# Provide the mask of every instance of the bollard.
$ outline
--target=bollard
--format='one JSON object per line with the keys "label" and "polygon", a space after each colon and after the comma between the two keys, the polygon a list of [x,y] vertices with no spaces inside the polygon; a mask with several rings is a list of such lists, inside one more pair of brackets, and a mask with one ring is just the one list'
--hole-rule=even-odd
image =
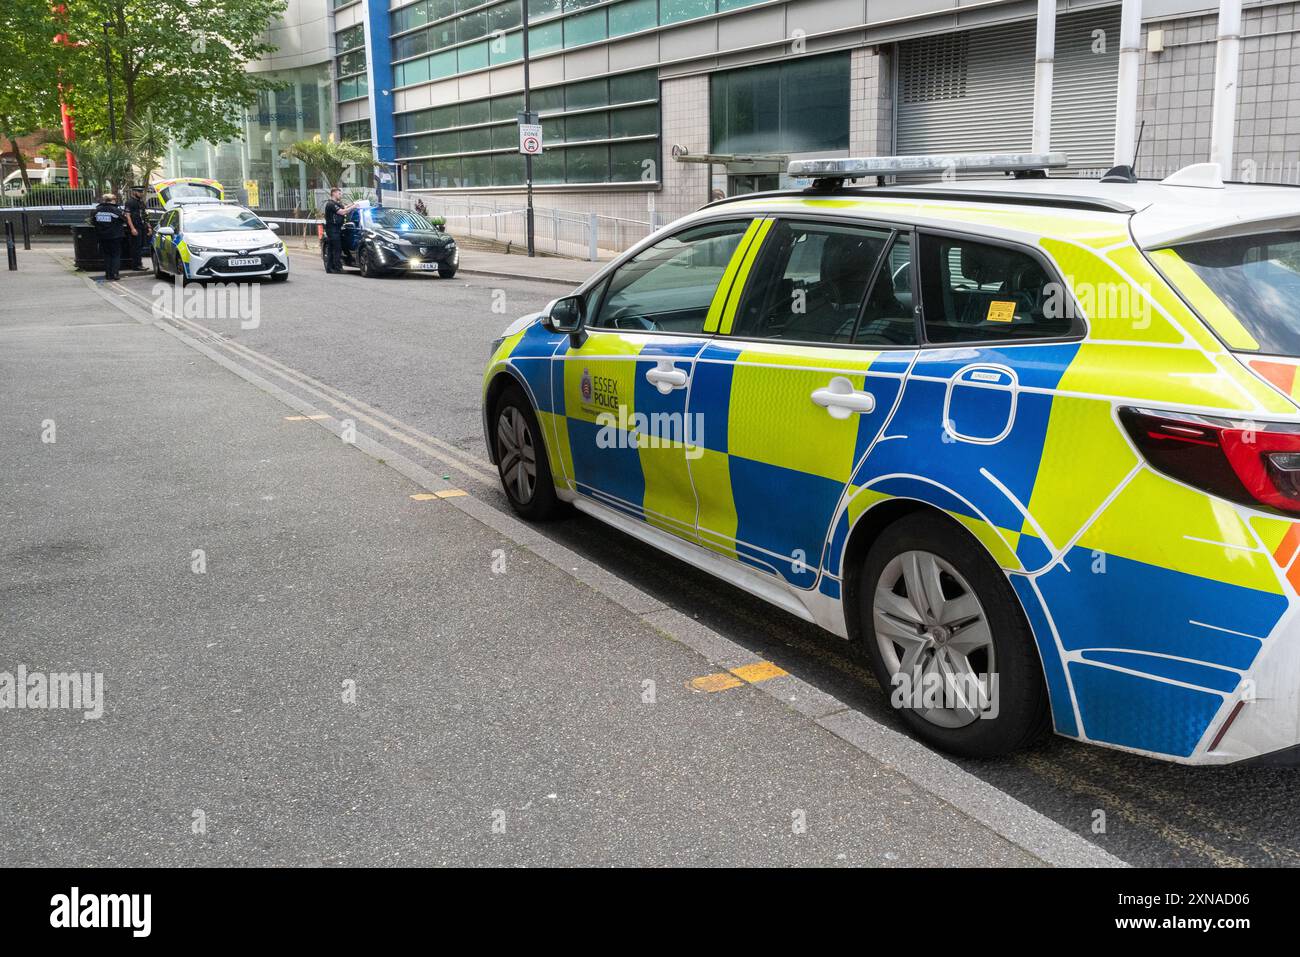
{"label": "bollard", "polygon": [[598,213],[592,212],[589,216],[589,261],[595,262],[598,258]]}
{"label": "bollard", "polygon": [[21,217],[23,240],[23,247],[25,251],[31,251],[31,243],[29,222],[28,215],[25,209],[21,212]]}
{"label": "bollard", "polygon": [[8,268],[11,272],[17,270],[17,261],[13,222],[7,219],[5,222],[5,240],[8,264]]}

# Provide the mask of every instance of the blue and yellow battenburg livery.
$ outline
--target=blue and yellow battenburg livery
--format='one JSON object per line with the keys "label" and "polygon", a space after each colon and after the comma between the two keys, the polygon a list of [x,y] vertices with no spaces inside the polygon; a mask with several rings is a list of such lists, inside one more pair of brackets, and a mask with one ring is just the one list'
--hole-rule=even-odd
{"label": "blue and yellow battenburg livery", "polygon": [[[495,416],[506,390],[518,389],[531,405],[558,498],[844,637],[860,641],[871,626],[858,583],[870,545],[901,517],[923,509],[949,517],[1004,571],[1036,650],[1053,726],[1062,735],[1179,762],[1291,761],[1300,742],[1300,634],[1294,621],[1300,580],[1300,499],[1290,496],[1288,469],[1300,469],[1297,359],[1265,340],[1197,264],[1188,244],[1267,233],[1289,243],[1300,224],[1300,190],[1224,185],[1202,168],[1157,184],[1049,179],[970,181],[930,187],[785,192],[716,203],[662,231],[579,289],[588,318],[595,317],[611,276],[642,251],[704,223],[742,220],[732,253],[712,273],[707,313],[698,332],[585,325],[577,334],[561,331],[544,314],[515,323],[491,357],[484,381],[485,424],[494,461],[503,460]],[[925,254],[908,260],[918,298],[917,342],[873,345],[746,336],[738,325],[738,303],[762,275],[763,247],[794,221],[879,226],[920,249],[926,235],[989,241],[1032,257],[1062,282],[1079,317],[1068,331],[1021,340],[993,328],[1016,310],[996,288],[984,299],[974,256],[969,280],[943,289],[977,301],[991,333],[952,342],[929,342],[922,320],[933,284]],[[675,434],[644,441],[654,421],[682,424]],[[1294,301],[1280,321],[1300,328],[1300,306]],[[1282,252],[1265,266],[1292,269]]]}

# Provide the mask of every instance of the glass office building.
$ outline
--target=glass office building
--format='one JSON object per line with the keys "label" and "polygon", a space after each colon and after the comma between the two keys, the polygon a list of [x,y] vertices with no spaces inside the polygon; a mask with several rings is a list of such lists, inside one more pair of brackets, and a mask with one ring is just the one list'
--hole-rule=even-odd
{"label": "glass office building", "polygon": [[[525,181],[515,118],[523,108],[525,31],[533,110],[540,114],[546,151],[533,162],[538,205],[661,223],[719,196],[790,184],[783,172],[789,160],[809,156],[1025,150],[1031,143],[1036,0],[632,0],[290,0],[285,22],[311,23],[299,60],[287,66],[328,70],[328,88],[313,109],[299,105],[322,74],[294,78],[300,95],[255,109],[248,142],[278,141],[301,120],[306,131],[332,110],[328,131],[349,142],[366,143],[406,189],[443,197],[518,198]],[[1158,174],[1206,157],[1217,0],[1144,0],[1138,122],[1146,124],[1139,173]],[[1119,38],[1119,0],[1058,0],[1051,146],[1069,153],[1073,173],[1095,176],[1112,163]],[[1243,19],[1237,153],[1267,174],[1300,148],[1291,47],[1300,30],[1300,3],[1247,0]],[[269,150],[247,149],[249,170],[271,163]],[[193,162],[234,163],[218,148]],[[281,169],[279,183],[291,184],[299,172]]]}

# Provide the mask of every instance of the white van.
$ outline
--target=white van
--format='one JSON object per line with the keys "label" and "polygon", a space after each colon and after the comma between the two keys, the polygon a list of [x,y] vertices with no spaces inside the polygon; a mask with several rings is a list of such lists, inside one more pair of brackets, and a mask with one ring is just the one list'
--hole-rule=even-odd
{"label": "white van", "polygon": [[[33,185],[42,185],[66,187],[70,186],[69,174],[67,167],[46,167],[28,169],[28,181]],[[24,192],[24,185],[21,171],[16,170],[4,177],[2,188],[4,196],[10,197],[21,196]]]}

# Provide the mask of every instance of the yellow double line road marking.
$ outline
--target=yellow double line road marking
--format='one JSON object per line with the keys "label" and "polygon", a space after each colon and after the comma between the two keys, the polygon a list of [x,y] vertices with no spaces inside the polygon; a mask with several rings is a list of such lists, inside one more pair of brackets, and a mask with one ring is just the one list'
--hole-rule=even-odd
{"label": "yellow double line road marking", "polygon": [[758,661],[743,666],[695,678],[688,682],[687,686],[697,692],[711,693],[741,686],[746,683],[755,684],[786,675],[786,671],[769,661]]}

